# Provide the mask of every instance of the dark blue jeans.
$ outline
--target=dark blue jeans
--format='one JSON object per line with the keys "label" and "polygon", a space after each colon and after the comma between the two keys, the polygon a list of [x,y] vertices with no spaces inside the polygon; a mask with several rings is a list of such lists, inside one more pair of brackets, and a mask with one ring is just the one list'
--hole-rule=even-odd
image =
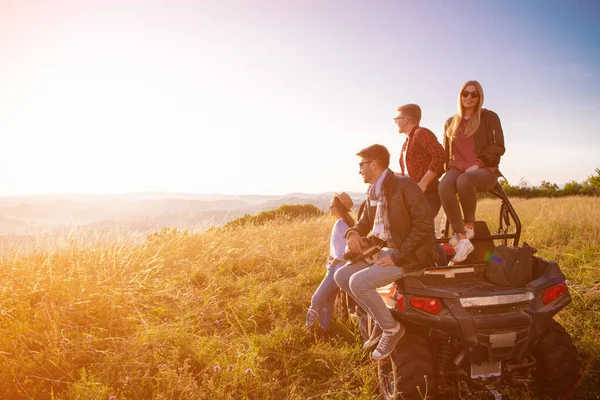
{"label": "dark blue jeans", "polygon": [[433,190],[429,191],[428,189],[424,194],[432,216],[434,218],[436,217],[441,207],[441,200],[439,196],[439,194],[437,190]]}
{"label": "dark blue jeans", "polygon": [[[441,200],[438,192],[436,187],[436,190],[429,190],[425,192],[426,201],[430,209],[431,215],[434,220],[438,213],[441,207]],[[447,258],[444,250],[441,244],[436,244],[436,248],[438,255],[438,265],[447,265]],[[435,228],[434,230],[434,239],[435,237]]]}
{"label": "dark blue jeans", "polygon": [[[464,222],[474,222],[477,202],[477,193],[491,190],[496,184],[497,180],[497,176],[487,168],[481,168],[468,172],[462,172],[451,168],[444,176],[440,182],[438,190],[443,207],[454,233],[465,233]],[[461,207],[464,214],[464,221],[461,214]],[[459,201],[455,196],[458,194]]]}

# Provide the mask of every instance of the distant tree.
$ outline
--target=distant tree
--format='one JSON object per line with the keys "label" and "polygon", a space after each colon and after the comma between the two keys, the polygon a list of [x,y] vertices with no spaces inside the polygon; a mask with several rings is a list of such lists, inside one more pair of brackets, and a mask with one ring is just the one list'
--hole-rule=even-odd
{"label": "distant tree", "polygon": [[559,188],[557,184],[545,181],[542,181],[539,187],[539,192],[542,197],[556,197],[558,193]]}
{"label": "distant tree", "polygon": [[[533,186],[522,176],[517,186],[512,186],[505,179],[501,179],[499,183],[508,197],[530,198],[543,197],[553,197],[578,195],[589,196],[600,196],[600,168],[595,168],[595,174],[588,177],[588,179],[581,183],[574,181],[568,181],[562,190],[557,184],[547,181],[542,181],[539,186]],[[487,193],[480,193],[477,198],[485,198],[490,197]]]}
{"label": "distant tree", "polygon": [[533,197],[532,188],[522,177],[518,186],[511,186],[508,182],[504,180],[500,182],[501,185],[508,197],[530,198]]}
{"label": "distant tree", "polygon": [[540,188],[544,190],[551,191],[556,191],[560,188],[559,187],[557,184],[545,181],[542,181],[540,185]]}
{"label": "distant tree", "polygon": [[600,168],[596,168],[595,171],[595,175],[591,175],[583,184],[587,184],[589,192],[590,192],[589,195],[600,196]]}
{"label": "distant tree", "polygon": [[526,177],[521,177],[519,181],[518,187],[525,188],[529,187],[530,186],[529,182],[524,178]]}
{"label": "distant tree", "polygon": [[500,183],[500,185],[504,191],[509,197],[513,197],[517,195],[517,188],[510,185],[507,180],[501,180]]}
{"label": "distant tree", "polygon": [[580,195],[584,194],[584,185],[575,181],[570,181],[565,184],[565,185],[562,191],[565,196],[569,196]]}

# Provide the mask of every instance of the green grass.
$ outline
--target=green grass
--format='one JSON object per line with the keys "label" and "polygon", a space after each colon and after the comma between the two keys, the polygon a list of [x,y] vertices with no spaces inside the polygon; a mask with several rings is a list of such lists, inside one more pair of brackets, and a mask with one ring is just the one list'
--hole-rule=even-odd
{"label": "green grass", "polygon": [[[360,351],[360,340],[352,323],[335,319],[330,339],[309,335],[303,328],[305,313],[313,293],[322,278],[329,245],[328,240],[333,218],[317,217],[299,221],[275,220],[260,226],[250,225],[239,228],[215,228],[203,233],[162,230],[139,245],[132,244],[124,237],[92,243],[75,237],[28,253],[14,249],[0,254],[0,399],[110,399],[195,399],[199,398],[272,399],[370,399],[378,397],[376,366]],[[573,336],[586,370],[577,398],[594,399],[600,392],[600,364],[597,356],[600,349],[600,198],[562,198],[513,201],[523,223],[522,239],[538,249],[538,256],[558,261],[569,280],[573,302],[556,317]],[[497,225],[497,202],[485,199],[479,203],[478,217]],[[512,398],[530,399],[531,395],[524,391]]]}

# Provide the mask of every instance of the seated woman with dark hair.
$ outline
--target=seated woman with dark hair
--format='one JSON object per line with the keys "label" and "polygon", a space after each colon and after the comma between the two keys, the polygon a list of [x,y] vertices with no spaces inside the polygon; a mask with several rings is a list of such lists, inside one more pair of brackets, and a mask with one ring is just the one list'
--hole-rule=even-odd
{"label": "seated woman with dark hair", "polygon": [[330,202],[329,211],[337,220],[332,228],[330,240],[330,254],[327,263],[327,269],[326,274],[323,280],[312,297],[310,307],[307,314],[306,323],[307,328],[313,327],[318,320],[322,329],[327,332],[331,325],[333,310],[335,299],[339,289],[334,279],[334,275],[338,268],[345,264],[343,257],[346,245],[346,240],[343,236],[347,230],[355,225],[355,221],[349,213],[353,205],[353,201],[347,193],[343,192],[339,194],[335,193]]}

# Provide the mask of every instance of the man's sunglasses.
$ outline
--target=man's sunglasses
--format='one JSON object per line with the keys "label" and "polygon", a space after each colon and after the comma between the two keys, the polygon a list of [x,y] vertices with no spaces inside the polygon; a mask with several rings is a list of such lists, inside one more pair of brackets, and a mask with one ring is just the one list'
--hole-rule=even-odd
{"label": "man's sunglasses", "polygon": [[477,99],[479,97],[479,93],[475,91],[472,92],[465,90],[461,92],[462,97],[467,98],[469,97],[469,94],[473,99]]}

